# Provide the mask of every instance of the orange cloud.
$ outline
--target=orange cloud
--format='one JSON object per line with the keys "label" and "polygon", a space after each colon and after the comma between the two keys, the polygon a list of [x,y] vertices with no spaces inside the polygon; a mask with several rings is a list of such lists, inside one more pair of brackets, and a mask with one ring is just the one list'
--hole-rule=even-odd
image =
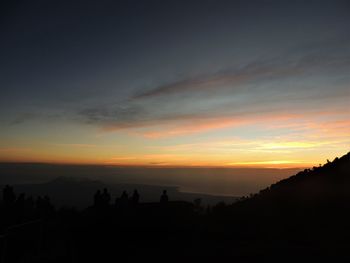
{"label": "orange cloud", "polygon": [[272,168],[298,168],[312,166],[312,163],[307,163],[301,160],[274,160],[270,161],[255,161],[237,162],[227,163],[226,165],[230,166],[239,167],[251,167]]}
{"label": "orange cloud", "polygon": [[247,121],[242,119],[232,118],[216,118],[218,119],[204,120],[194,120],[190,122],[186,122],[180,123],[176,125],[170,125],[163,127],[156,131],[148,131],[141,134],[145,137],[154,139],[159,138],[163,138],[177,136],[204,132],[212,130],[221,129],[231,127],[235,127],[243,125],[247,123]]}
{"label": "orange cloud", "polygon": [[194,119],[182,121],[179,121],[176,123],[160,125],[155,127],[151,130],[143,131],[138,131],[137,134],[139,134],[146,138],[156,139],[160,138],[164,138],[180,136],[199,133],[228,128],[240,127],[242,126],[254,124],[264,124],[268,122],[285,121],[296,119],[301,117],[301,115],[293,114],[287,114],[283,113],[279,114],[269,113],[271,114],[252,114],[249,116],[243,116],[239,117],[235,116],[231,117],[222,117],[212,118]]}

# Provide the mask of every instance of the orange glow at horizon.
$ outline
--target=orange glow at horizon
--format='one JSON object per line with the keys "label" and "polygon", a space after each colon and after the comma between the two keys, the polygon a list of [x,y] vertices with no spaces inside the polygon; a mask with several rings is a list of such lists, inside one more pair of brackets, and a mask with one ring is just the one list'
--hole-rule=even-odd
{"label": "orange glow at horizon", "polygon": [[350,148],[350,122],[348,118],[348,113],[340,113],[334,112],[311,112],[307,114],[290,114],[276,113],[254,114],[250,116],[213,118],[195,120],[184,120],[145,127],[135,127],[102,133],[95,130],[88,130],[84,127],[70,128],[77,131],[75,135],[58,133],[50,136],[45,140],[34,132],[25,140],[9,138],[0,143],[0,162],[42,162],[47,163],[137,166],[168,167],[245,167],[303,168],[318,165],[329,159],[342,155],[348,152]]}

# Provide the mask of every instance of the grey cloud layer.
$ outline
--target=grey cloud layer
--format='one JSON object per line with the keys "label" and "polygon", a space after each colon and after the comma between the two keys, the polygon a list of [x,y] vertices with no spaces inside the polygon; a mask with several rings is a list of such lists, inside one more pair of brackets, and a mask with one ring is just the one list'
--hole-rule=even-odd
{"label": "grey cloud layer", "polygon": [[335,50],[330,54],[324,54],[325,50],[317,46],[307,54],[301,56],[297,53],[291,54],[284,54],[278,57],[273,58],[269,60],[258,60],[243,67],[219,72],[209,75],[202,76],[195,78],[182,80],[177,82],[159,86],[149,90],[136,94],[132,99],[145,99],[154,97],[171,95],[180,93],[199,92],[206,92],[214,89],[216,92],[228,88],[232,91],[239,89],[239,85],[260,81],[264,82],[274,80],[279,80],[290,77],[301,77],[313,70],[320,71],[332,71],[341,70],[345,68],[349,70],[350,66],[350,42],[345,40],[341,44],[337,43],[333,43],[335,48],[343,49],[344,53]]}
{"label": "grey cloud layer", "polygon": [[[262,59],[238,68],[226,70],[193,78],[185,79],[150,89],[136,94],[119,106],[111,104],[84,109],[78,113],[85,121],[114,129],[142,127],[158,124],[191,119],[202,119],[229,116],[257,111],[277,111],[285,105],[290,106],[294,104],[306,109],[316,101],[326,97],[349,96],[347,85],[350,81],[348,74],[350,70],[350,50],[347,45],[348,41],[340,43],[333,42],[334,53],[325,52],[325,48],[321,46],[315,46],[303,52],[299,50],[268,59]],[[334,82],[338,82],[337,86],[328,87]],[[339,85],[341,79],[344,85]],[[303,103],[296,103],[297,99]],[[307,83],[312,83],[310,88]],[[324,87],[318,85],[323,83]]]}
{"label": "grey cloud layer", "polygon": [[[193,120],[204,120],[219,117],[238,116],[242,114],[252,114],[256,112],[263,112],[276,111],[297,105],[301,110],[316,104],[315,101],[329,97],[345,96],[349,97],[350,69],[350,44],[349,37],[341,40],[315,44],[290,50],[282,54],[258,59],[245,65],[233,67],[207,74],[182,79],[162,85],[156,85],[152,88],[145,90],[143,89],[128,98],[111,104],[112,96],[106,100],[95,101],[91,106],[77,105],[77,108],[68,108],[65,113],[64,119],[71,117],[75,120],[111,130],[145,127],[162,124]],[[14,118],[12,124],[21,123],[33,118],[38,118],[38,113],[33,117],[31,113],[27,113]],[[323,103],[327,108],[327,101]],[[39,117],[45,113],[41,111]]]}

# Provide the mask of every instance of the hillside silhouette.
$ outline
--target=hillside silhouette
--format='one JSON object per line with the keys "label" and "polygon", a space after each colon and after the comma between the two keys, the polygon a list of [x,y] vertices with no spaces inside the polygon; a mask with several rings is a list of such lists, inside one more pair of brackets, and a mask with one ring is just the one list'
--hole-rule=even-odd
{"label": "hillside silhouette", "polygon": [[[220,262],[224,261],[239,262],[282,262],[311,261],[346,262],[350,260],[350,212],[350,153],[318,167],[307,169],[279,182],[248,197],[243,197],[231,204],[219,203],[213,206],[205,206],[198,197],[192,202],[175,200],[171,191],[157,189],[158,193],[158,202],[144,202],[142,194],[137,189],[120,191],[114,194],[104,185],[97,182],[86,182],[92,187],[96,187],[90,197],[90,206],[82,210],[70,208],[58,208],[53,205],[49,195],[32,196],[16,192],[16,188],[7,185],[3,189],[3,196],[0,208],[0,240],[1,262],[95,262],[106,261],[133,262],[148,260],[155,262],[174,262],[185,261]],[[64,185],[71,184],[70,180],[61,177],[52,183]],[[77,196],[80,190],[74,190]]]}
{"label": "hillside silhouette", "polygon": [[[237,202],[231,205],[222,205],[218,210],[214,220],[221,232],[229,232],[238,234],[244,239],[248,238],[262,244],[271,244],[266,250],[273,249],[275,245],[290,252],[290,261],[297,255],[314,260],[315,258],[332,260],[336,258],[349,260],[349,255],[345,251],[350,248],[350,242],[349,238],[350,230],[350,152],[340,158],[336,158],[331,162],[299,172],[295,175],[271,185],[258,193],[242,198]],[[238,231],[232,223],[241,227]]]}
{"label": "hillside silhouette", "polygon": [[280,205],[284,207],[295,206],[301,207],[316,206],[324,207],[328,205],[339,207],[342,206],[347,205],[350,199],[350,152],[340,158],[335,158],[335,160],[311,169],[306,169],[286,179],[280,181],[263,190],[247,199],[242,200],[239,204],[243,206],[257,205],[266,206],[276,206]]}

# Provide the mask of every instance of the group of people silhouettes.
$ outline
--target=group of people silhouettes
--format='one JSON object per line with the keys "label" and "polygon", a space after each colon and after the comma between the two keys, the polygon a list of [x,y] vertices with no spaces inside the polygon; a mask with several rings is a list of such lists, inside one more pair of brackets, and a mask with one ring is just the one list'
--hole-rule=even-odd
{"label": "group of people silhouettes", "polygon": [[[12,186],[6,185],[2,191],[2,203],[0,203],[0,208],[7,213],[9,221],[21,222],[23,220],[29,220],[37,218],[44,218],[49,217],[55,213],[55,207],[51,203],[49,196],[39,196],[35,197],[31,196],[27,196],[23,193],[16,195]],[[127,191],[123,191],[120,197],[116,197],[114,204],[115,207],[123,209],[137,206],[140,202],[140,193],[135,189],[130,197]],[[94,207],[105,209],[111,207],[111,195],[105,187],[103,190],[98,190],[94,195]],[[163,191],[160,197],[160,203],[163,205],[169,202],[169,198],[166,190]]]}
{"label": "group of people silhouettes", "polygon": [[18,223],[22,220],[34,218],[39,216],[44,217],[48,216],[54,212],[55,208],[51,203],[50,199],[47,195],[43,196],[38,196],[34,199],[33,196],[27,196],[23,193],[16,195],[12,186],[6,185],[2,191],[2,205],[6,212],[8,217],[13,217],[10,219]]}
{"label": "group of people silhouettes", "polygon": [[[132,205],[136,205],[139,204],[140,198],[140,196],[137,190],[135,189],[130,197],[129,196],[127,192],[128,191],[123,191],[120,197],[115,198],[115,206],[120,207],[124,207]],[[111,203],[111,196],[106,187],[105,189],[104,187],[103,191],[99,190],[95,193],[94,198],[94,206],[97,207],[108,207]],[[160,198],[160,202],[164,204],[168,202],[169,200],[166,189],[165,191],[164,189],[163,192]]]}
{"label": "group of people silhouettes", "polygon": [[123,191],[120,197],[115,199],[115,205],[121,207],[125,207],[129,205],[136,205],[139,203],[140,197],[140,196],[137,190],[135,189],[132,196],[129,199],[129,196],[127,192],[125,191]]}
{"label": "group of people silhouettes", "polygon": [[111,197],[107,189],[108,188],[104,188],[102,192],[99,190],[95,193],[94,198],[94,205],[98,207],[102,207],[110,205]]}

